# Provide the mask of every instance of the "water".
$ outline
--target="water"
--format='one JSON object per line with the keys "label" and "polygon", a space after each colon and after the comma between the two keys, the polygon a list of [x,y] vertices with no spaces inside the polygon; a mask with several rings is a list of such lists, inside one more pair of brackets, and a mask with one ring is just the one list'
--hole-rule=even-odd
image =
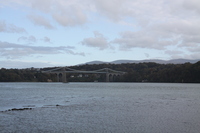
{"label": "water", "polygon": [[[53,132],[93,133],[111,132],[118,133],[126,132],[137,133],[199,133],[200,129],[200,84],[171,84],[149,83],[65,83],[0,83],[0,132],[4,133],[11,132]],[[33,108],[32,110],[12,111],[7,111],[14,108],[20,109],[27,108]]]}

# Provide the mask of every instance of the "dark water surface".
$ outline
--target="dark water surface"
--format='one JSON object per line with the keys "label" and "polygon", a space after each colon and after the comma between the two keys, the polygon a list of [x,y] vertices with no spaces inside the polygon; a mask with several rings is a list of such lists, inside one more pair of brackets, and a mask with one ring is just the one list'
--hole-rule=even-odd
{"label": "dark water surface", "polygon": [[[82,133],[111,133],[109,132],[118,133],[196,133],[200,133],[200,84],[175,84],[153,83],[65,83],[0,83],[0,132],[4,133],[11,132],[42,132],[56,132],[63,133],[67,132]],[[7,111],[14,108],[18,109],[31,108],[31,110],[19,110]]]}

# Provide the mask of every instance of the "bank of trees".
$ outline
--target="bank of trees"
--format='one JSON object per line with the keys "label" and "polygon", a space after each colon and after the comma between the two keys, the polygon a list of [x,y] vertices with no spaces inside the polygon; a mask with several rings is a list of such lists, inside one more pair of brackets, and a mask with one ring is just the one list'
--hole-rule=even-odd
{"label": "bank of trees", "polygon": [[0,71],[0,82],[45,82],[49,79],[54,79],[55,81],[55,75],[51,74],[46,74],[42,73],[36,69],[32,68],[30,69],[9,69],[1,68]]}
{"label": "bank of trees", "polygon": [[[180,83],[200,83],[200,61],[194,64],[189,63],[181,64],[160,64],[149,62],[151,63],[142,63],[134,64],[136,63],[118,64],[99,64],[89,65],[71,66],[70,68],[81,70],[89,71],[96,70],[104,68],[110,68],[114,70],[127,72],[125,74],[116,80],[116,82],[143,82],[141,81],[150,82],[159,82]],[[54,82],[58,80],[56,74],[52,74],[42,73],[38,70],[33,68],[31,69],[7,69],[3,68],[1,69],[0,70],[0,82],[45,82],[49,80]],[[81,76],[78,74],[67,74],[67,77],[68,81],[73,82],[92,82],[96,80],[101,81],[105,81],[105,75],[103,74],[99,75],[95,74],[82,74]],[[44,70],[49,68],[45,68],[42,70]]]}

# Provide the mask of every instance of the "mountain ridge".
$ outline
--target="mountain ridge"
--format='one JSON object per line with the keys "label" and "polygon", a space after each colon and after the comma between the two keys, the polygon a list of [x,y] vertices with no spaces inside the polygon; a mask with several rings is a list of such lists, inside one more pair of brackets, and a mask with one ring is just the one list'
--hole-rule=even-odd
{"label": "mountain ridge", "polygon": [[99,61],[94,61],[83,63],[86,64],[92,64],[90,65],[95,64],[110,64],[108,63],[112,64],[116,64],[131,63],[139,63],[152,62],[160,64],[183,64],[188,62],[189,63],[193,64],[199,61],[200,61],[200,59],[190,60],[192,59],[176,59],[168,60],[152,59],[147,60],[149,59],[145,60],[117,60],[109,62]]}

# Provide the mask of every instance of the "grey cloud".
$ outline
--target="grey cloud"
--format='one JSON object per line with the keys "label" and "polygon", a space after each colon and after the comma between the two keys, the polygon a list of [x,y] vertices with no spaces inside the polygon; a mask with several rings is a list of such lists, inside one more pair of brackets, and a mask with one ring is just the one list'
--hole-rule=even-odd
{"label": "grey cloud", "polygon": [[187,47],[187,51],[189,47],[198,47],[196,46],[200,44],[200,24],[199,26],[200,21],[198,20],[191,21],[185,20],[176,20],[178,21],[173,21],[169,23],[161,24],[157,25],[157,27],[155,26],[150,30],[158,31],[159,35],[161,35],[165,38],[172,39],[170,40],[176,39],[179,47]]}
{"label": "grey cloud", "polygon": [[100,48],[98,49],[103,50],[109,47],[109,44],[106,38],[100,33],[96,31],[94,33],[94,37],[85,38],[81,43],[83,44],[81,45],[87,45],[85,46]]}
{"label": "grey cloud", "polygon": [[[86,12],[88,7],[85,1],[81,1],[77,0],[72,1],[58,0],[60,1],[46,0],[41,1],[39,0],[32,0],[30,4],[32,8],[43,12],[50,15],[53,19],[61,25],[64,26],[74,26],[81,25],[87,22],[87,16]],[[44,26],[44,20],[40,18],[39,19],[38,17],[33,19],[38,21],[37,22],[39,21],[39,23],[43,23]]]}
{"label": "grey cloud", "polygon": [[137,0],[108,0],[96,0],[93,2],[96,8],[96,12],[105,16],[109,19],[115,21],[113,22],[126,21],[125,18],[131,18],[136,22],[138,26],[145,26],[155,21],[159,21],[164,18],[168,17],[168,14],[166,14],[166,10],[168,9],[168,5],[170,6],[167,1],[163,0],[158,1],[156,0],[143,0],[145,1]]}
{"label": "grey cloud", "polygon": [[125,4],[127,1],[128,0],[123,1],[125,0],[108,0],[110,1],[106,0],[95,0],[94,3],[95,6],[97,11],[101,14],[102,14],[113,20],[117,20],[117,21],[123,18],[127,15],[127,11],[128,12],[126,7]]}
{"label": "grey cloud", "polygon": [[22,36],[18,38],[18,41],[22,41],[27,40],[27,37],[23,36]]}
{"label": "grey cloud", "polygon": [[51,0],[41,0],[43,1],[39,0],[29,0],[30,4],[33,9],[39,10],[47,13],[51,11],[53,6],[55,6],[55,2],[57,1]]}
{"label": "grey cloud", "polygon": [[86,14],[85,14],[83,9],[81,9],[81,8],[78,4],[76,5],[71,5],[66,7],[64,6],[60,8],[63,9],[58,12],[53,13],[52,16],[57,22],[63,26],[72,26],[81,25],[87,22],[87,18]]}
{"label": "grey cloud", "polygon": [[43,16],[35,15],[31,14],[33,15],[29,15],[28,18],[36,25],[42,26],[46,28],[47,29],[54,29],[54,28],[50,23],[50,21],[49,21],[45,18]]}
{"label": "grey cloud", "polygon": [[200,44],[200,35],[198,33],[197,35],[193,35],[183,36],[185,42],[192,42],[198,44]]}
{"label": "grey cloud", "polygon": [[200,59],[200,55],[198,50],[200,50],[200,48],[197,48],[196,52],[194,51],[189,51],[192,53],[185,53],[185,51],[175,50],[169,50],[165,51],[165,54],[168,54],[171,58],[172,59],[184,58],[185,59]]}
{"label": "grey cloud", "polygon": [[33,43],[37,42],[37,40],[34,36],[24,37],[26,36],[22,36],[18,38],[18,41],[24,41],[28,42]]}
{"label": "grey cloud", "polygon": [[38,41],[42,41],[46,43],[52,43],[50,38],[45,36],[46,37],[41,38],[43,39],[38,39],[34,36],[33,35],[26,37],[27,36],[22,36],[18,38],[18,41],[21,42],[36,43]]}
{"label": "grey cloud", "polygon": [[194,47],[189,47],[188,50],[193,53],[198,53],[199,55],[200,56],[199,52],[200,54],[200,43]]}
{"label": "grey cloud", "polygon": [[200,45],[200,35],[182,35],[181,37],[182,41],[180,42],[179,47],[183,47],[187,49],[195,48],[193,49],[195,49],[199,47]]}
{"label": "grey cloud", "polygon": [[0,21],[0,32],[16,33],[25,33],[26,31],[24,28],[18,27],[12,24],[8,24],[4,21]]}
{"label": "grey cloud", "polygon": [[172,60],[173,59],[186,58],[187,59],[185,56],[184,52],[179,50],[178,50],[174,49],[176,50],[166,50],[164,53],[170,56]]}
{"label": "grey cloud", "polygon": [[194,52],[196,53],[192,53],[187,57],[190,59],[200,59],[200,55],[199,52]]}
{"label": "grey cloud", "polygon": [[43,55],[48,54],[66,54],[79,55],[83,56],[86,54],[82,53],[77,53],[71,50],[73,48],[69,47],[62,46],[58,47],[52,47],[36,46],[28,46],[17,44],[5,42],[0,42],[0,54],[3,58],[4,57],[11,59],[20,58],[24,56],[36,55],[39,54]]}
{"label": "grey cloud", "polygon": [[35,37],[33,36],[29,36],[28,40],[32,42],[36,42],[37,41]]}
{"label": "grey cloud", "polygon": [[44,37],[44,39],[42,39],[44,42],[51,43],[51,41],[49,37]]}
{"label": "grey cloud", "polygon": [[134,32],[129,31],[121,33],[120,38],[117,38],[111,42],[119,45],[121,50],[129,50],[129,49],[137,47],[138,48],[143,48],[160,49],[164,49],[166,46],[171,45],[172,45],[172,41],[170,40],[164,39],[158,35],[149,31],[142,31]]}
{"label": "grey cloud", "polygon": [[200,14],[200,1],[198,0],[191,0],[187,1],[189,0],[184,0],[183,3],[183,7],[189,10],[194,11],[199,14]]}
{"label": "grey cloud", "polygon": [[164,52],[170,55],[175,55],[173,54],[179,55],[183,54],[183,51],[177,50],[172,50],[174,51],[171,50],[167,50]]}
{"label": "grey cloud", "polygon": [[153,30],[165,32],[167,34],[178,34],[183,35],[181,34],[190,35],[196,35],[200,33],[200,27],[199,22],[200,24],[200,19],[198,20],[183,20],[176,19],[172,20],[170,22],[160,23],[153,26],[152,25],[152,30],[155,29]]}
{"label": "grey cloud", "polygon": [[[19,61],[17,60],[7,60],[5,61],[0,61],[1,67],[4,68],[28,68],[32,67],[39,68],[53,66],[55,66],[55,63],[47,62],[40,61],[36,62]],[[56,64],[59,66],[60,66],[60,64]]]}

